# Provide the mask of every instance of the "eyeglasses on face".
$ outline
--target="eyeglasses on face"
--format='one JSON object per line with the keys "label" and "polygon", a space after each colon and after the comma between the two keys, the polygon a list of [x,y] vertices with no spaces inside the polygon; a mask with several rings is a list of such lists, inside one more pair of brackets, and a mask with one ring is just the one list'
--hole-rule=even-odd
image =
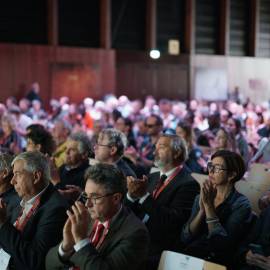
{"label": "eyeglasses on face", "polygon": [[87,200],[90,200],[92,204],[97,205],[100,200],[100,199],[116,194],[114,193],[110,193],[103,195],[99,196],[95,195],[86,196],[88,195],[84,192],[82,192],[77,200],[78,201],[83,202],[81,203],[86,204]]}
{"label": "eyeglasses on face", "polygon": [[228,170],[220,165],[215,165],[211,162],[208,162],[207,166],[208,172],[219,173],[222,171],[226,171]]}

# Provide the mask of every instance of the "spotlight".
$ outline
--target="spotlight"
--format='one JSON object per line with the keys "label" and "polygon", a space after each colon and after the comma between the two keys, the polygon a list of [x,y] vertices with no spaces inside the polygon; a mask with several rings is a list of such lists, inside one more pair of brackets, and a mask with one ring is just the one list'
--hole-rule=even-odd
{"label": "spotlight", "polygon": [[150,52],[150,57],[153,59],[159,59],[160,57],[160,51],[156,49],[152,49]]}

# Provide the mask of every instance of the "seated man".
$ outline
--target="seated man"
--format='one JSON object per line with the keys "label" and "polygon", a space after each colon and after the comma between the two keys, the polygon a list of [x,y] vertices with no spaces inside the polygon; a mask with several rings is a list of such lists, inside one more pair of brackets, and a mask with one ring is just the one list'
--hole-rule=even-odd
{"label": "seated man", "polygon": [[115,129],[109,128],[104,129],[99,133],[98,140],[94,148],[95,154],[95,158],[97,161],[109,164],[113,164],[126,176],[132,176],[136,177],[135,173],[123,158],[124,151],[127,143],[127,139],[124,133]]}
{"label": "seated man", "polygon": [[176,135],[162,134],[158,140],[156,145],[155,158],[154,163],[161,171],[150,174],[148,179],[145,175],[142,179],[135,179],[128,176],[128,191],[126,203],[145,223],[149,231],[151,240],[151,247],[150,249],[151,261],[148,269],[156,269],[162,250],[175,250],[178,245],[177,236],[190,215],[193,202],[195,197],[199,192],[199,185],[191,176],[188,170],[183,165],[187,156],[187,151],[185,143],[181,138]]}
{"label": "seated man", "polygon": [[101,163],[91,167],[87,170],[85,175],[86,181],[85,192],[81,195],[85,201],[85,205],[81,202],[77,201],[68,212],[69,217],[64,227],[62,243],[49,251],[46,260],[46,268],[51,270],[56,269],[65,269],[66,266],[75,266],[82,270],[123,270],[127,269],[131,270],[140,269],[147,256],[148,246],[148,234],[144,225],[136,218],[134,214],[127,209],[122,204],[122,200],[126,190],[126,182],[124,177],[115,166]]}
{"label": "seated man", "polygon": [[71,132],[72,128],[70,124],[66,121],[62,119],[57,119],[59,120],[55,121],[54,126],[52,130],[52,134],[55,142],[56,144],[56,148],[52,156],[54,157],[55,163],[57,167],[58,168],[62,166],[65,162],[65,158],[66,144],[67,139]]}
{"label": "seated man", "polygon": [[1,201],[0,206],[0,247],[3,247],[0,251],[1,270],[9,269],[24,270],[40,270],[45,269],[45,257],[49,249],[57,243],[61,237],[61,230],[66,219],[66,215],[65,211],[68,206],[66,202],[50,183],[50,171],[47,158],[39,152],[26,152],[18,155],[12,162],[14,175],[11,182],[21,200],[20,204],[16,205],[7,215],[6,205]]}
{"label": "seated man", "polygon": [[60,182],[55,186],[60,192],[64,196],[71,201],[76,199],[80,193],[84,189],[85,183],[84,178],[84,174],[86,170],[89,166],[89,162],[88,158],[92,155],[92,149],[90,140],[86,134],[82,132],[78,132],[70,135],[67,140],[65,153],[65,163],[59,168],[59,172]]}

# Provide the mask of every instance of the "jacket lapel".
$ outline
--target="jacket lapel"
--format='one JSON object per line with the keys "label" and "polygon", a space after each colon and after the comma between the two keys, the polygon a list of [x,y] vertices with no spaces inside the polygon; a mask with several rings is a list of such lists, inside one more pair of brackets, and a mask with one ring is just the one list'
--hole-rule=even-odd
{"label": "jacket lapel", "polygon": [[178,171],[178,173],[168,184],[161,192],[157,198],[156,200],[159,200],[163,198],[163,197],[166,198],[168,197],[166,195],[172,191],[174,188],[175,190],[175,186],[178,186],[181,182],[181,178],[182,180],[186,173],[184,166],[179,173]]}
{"label": "jacket lapel", "polygon": [[108,232],[104,240],[104,241],[98,249],[100,251],[101,251],[105,250],[108,246],[109,245],[111,246],[113,242],[112,241],[112,240],[116,233],[119,233],[120,230],[119,229],[124,221],[127,215],[128,215],[127,210],[123,205],[122,208],[119,214],[116,218],[111,224]]}

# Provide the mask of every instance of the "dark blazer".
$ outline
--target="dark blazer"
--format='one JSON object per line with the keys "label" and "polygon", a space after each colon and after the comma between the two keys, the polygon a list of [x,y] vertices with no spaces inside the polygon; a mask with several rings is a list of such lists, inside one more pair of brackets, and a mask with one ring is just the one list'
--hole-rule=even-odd
{"label": "dark blazer", "polygon": [[124,175],[125,176],[132,176],[136,178],[137,177],[134,171],[133,170],[126,161],[122,158],[120,159],[116,162],[117,169],[118,168]]}
{"label": "dark blazer", "polygon": [[55,189],[51,183],[41,196],[40,204],[38,208],[31,217],[25,226],[22,232],[19,232],[13,225],[17,218],[20,214],[21,210],[20,203],[12,211],[9,220],[0,227],[0,245],[5,251],[11,255],[11,260],[9,265],[9,269],[24,270],[41,270],[45,269],[45,257],[49,249],[57,243],[58,243],[62,236],[62,231],[66,218],[66,209],[68,205],[66,201]]}
{"label": "dark blazer", "polygon": [[[155,200],[150,194],[142,204],[134,203],[126,199],[125,202],[142,220],[146,218],[147,219],[146,224],[150,234],[151,244],[150,251],[151,255],[160,255],[163,250],[175,250],[179,244],[178,240],[183,226],[188,219],[190,215],[194,199],[199,192],[199,185],[191,176],[187,168],[184,166],[180,172],[175,177],[165,188]],[[149,181],[148,192],[152,193],[160,177],[160,173],[158,172],[149,175]]]}
{"label": "dark blazer", "polygon": [[58,189],[65,189],[65,186],[68,185],[73,185],[78,186],[83,189],[84,189],[85,185],[86,181],[85,183],[84,175],[86,170],[89,166],[89,164],[88,160],[87,160],[78,167],[73,169],[68,170],[65,164],[62,165],[59,169],[60,183],[59,183],[54,186]]}
{"label": "dark blazer", "polygon": [[111,224],[109,231],[100,247],[97,249],[90,243],[77,252],[74,253],[69,259],[69,261],[62,261],[58,253],[59,245],[50,250],[46,259],[46,269],[50,270],[63,269],[68,265],[72,264],[78,266],[82,270],[127,270],[125,269],[134,270],[142,269],[142,265],[146,260],[148,253],[149,238],[148,233],[145,227],[135,215],[129,210],[124,207],[114,221]]}

